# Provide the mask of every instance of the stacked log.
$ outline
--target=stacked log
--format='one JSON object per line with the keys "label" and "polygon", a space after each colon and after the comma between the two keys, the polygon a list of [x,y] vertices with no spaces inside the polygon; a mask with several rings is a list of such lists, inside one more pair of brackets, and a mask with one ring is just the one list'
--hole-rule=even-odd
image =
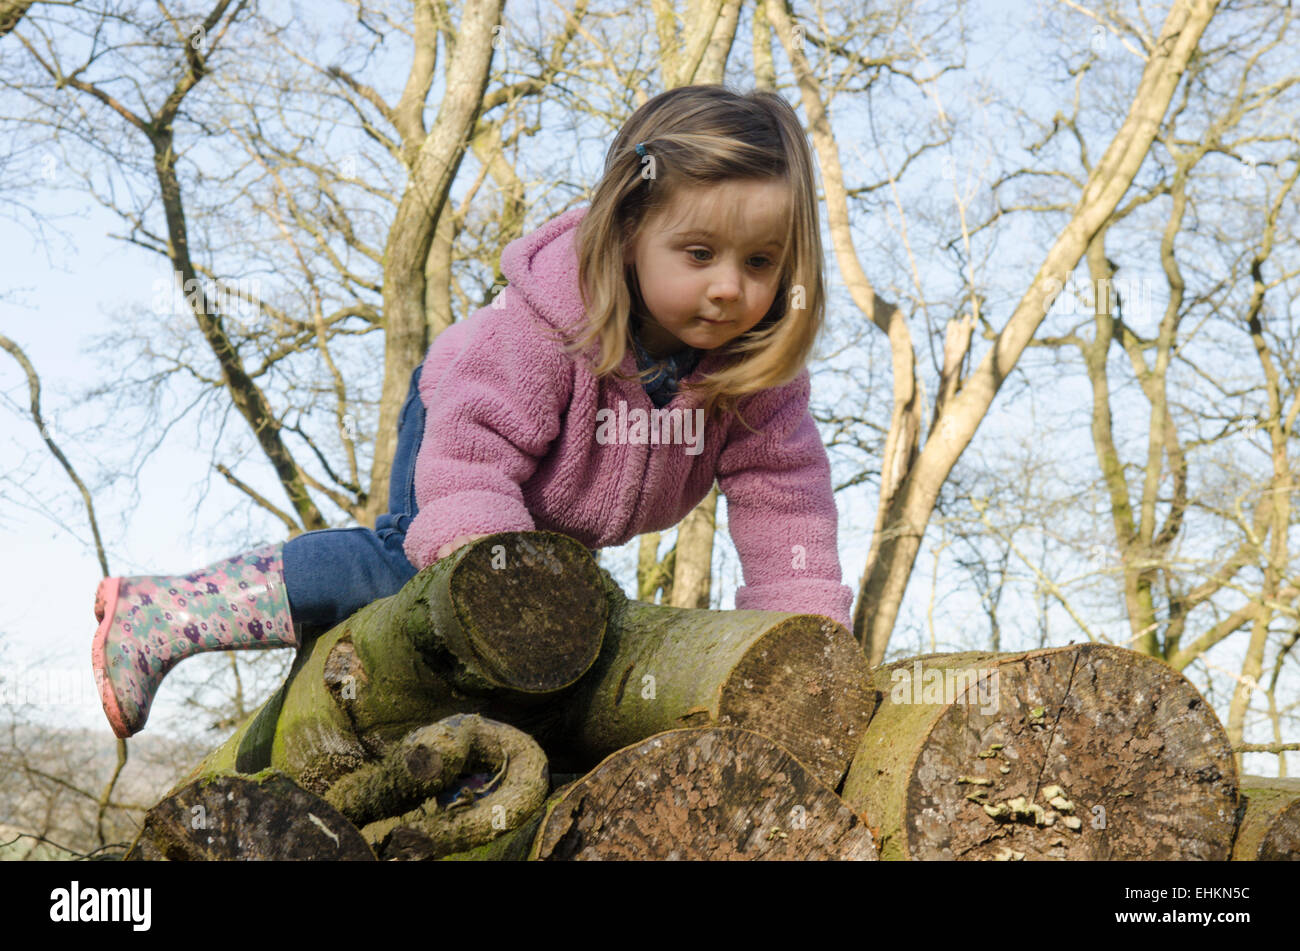
{"label": "stacked log", "polygon": [[[631,602],[581,544],[552,532],[487,535],[420,573],[397,594],[371,605],[303,647],[284,686],[190,775],[189,780],[272,769],[339,808],[381,858],[436,858],[449,854],[498,855],[509,846],[500,835],[533,820],[548,790],[547,753],[583,774],[607,757],[656,733],[685,727],[738,726],[760,731],[834,795],[870,713],[866,661],[846,630],[826,618],[781,613],[683,610]],[[478,775],[497,780],[490,795],[471,795],[472,805],[453,814],[439,802],[439,791]]]}
{"label": "stacked log", "polygon": [[875,860],[876,851],[865,823],[812,770],[770,739],[752,731],[733,728],[700,728],[666,731],[611,755],[586,776],[566,787],[546,806],[528,856],[534,859],[792,860],[796,859]]}
{"label": "stacked log", "polygon": [[1300,778],[1286,778],[1243,775],[1241,779],[1241,803],[1239,807],[1239,822],[1231,856],[1233,860],[1300,861]]}
{"label": "stacked log", "polygon": [[306,791],[279,772],[267,770],[255,775],[223,774],[193,781],[174,791],[146,814],[142,830],[124,858],[129,861],[281,860],[375,861],[374,853],[354,825],[330,804]]}
{"label": "stacked log", "polygon": [[722,611],[674,608],[629,600],[606,574],[610,621],[600,654],[591,670],[563,702],[567,710],[552,753],[575,771],[586,771],[608,755],[655,734],[685,727],[736,726],[767,735],[797,757],[822,782],[834,789],[840,784],[875,704],[868,688],[868,668],[861,648],[842,626],[826,617],[750,610]]}
{"label": "stacked log", "polygon": [[932,859],[1227,859],[1232,845],[1237,784],[1235,763],[1226,733],[1211,708],[1188,681],[1159,660],[1117,647],[1088,644],[1016,654],[969,653],[928,656],[877,667],[871,683],[881,701],[854,759],[842,793],[847,802],[870,817],[883,858]]}
{"label": "stacked log", "polygon": [[[289,793],[269,780],[301,786],[298,812],[349,824],[365,854],[387,859],[795,858],[972,859],[1275,858],[1295,855],[1300,792],[1272,781],[1247,785],[1238,811],[1236,769],[1224,729],[1188,681],[1158,660],[1118,648],[1094,644],[1020,653],[928,655],[868,671],[860,648],[843,628],[824,617],[773,612],[677,609],[631,601],[577,541],[552,533],[526,531],[482,538],[421,573],[396,596],[377,602],[302,648],[285,686],[152,813],[136,857],[218,857],[238,850],[183,835],[184,811],[240,775],[258,774],[260,783],[238,789],[257,802]],[[552,789],[552,768],[574,780]]]}
{"label": "stacked log", "polygon": [[545,702],[576,682],[595,660],[604,635],[607,611],[603,580],[587,548],[559,533],[492,534],[423,570],[394,596],[374,602],[301,648],[284,686],[196,768],[190,779],[226,770],[250,773],[272,766],[310,791],[321,794],[339,778],[381,758],[412,731],[453,714],[490,712],[492,718],[516,725],[531,734],[547,715]]}
{"label": "stacked log", "polygon": [[[133,860],[257,859],[404,860],[430,859],[488,844],[538,815],[550,788],[546,757],[532,738],[511,726],[474,715],[456,715],[411,732],[385,756],[338,778],[321,799],[271,768],[251,777],[221,771],[181,785],[147,813],[142,829],[126,857]],[[500,858],[502,842],[492,852]]]}

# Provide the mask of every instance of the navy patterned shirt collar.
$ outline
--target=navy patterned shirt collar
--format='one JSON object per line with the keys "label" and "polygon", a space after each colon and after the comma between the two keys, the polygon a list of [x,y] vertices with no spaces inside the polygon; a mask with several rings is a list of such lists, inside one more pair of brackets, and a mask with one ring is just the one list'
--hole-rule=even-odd
{"label": "navy patterned shirt collar", "polygon": [[658,359],[651,357],[640,343],[639,324],[632,336],[639,370],[655,369],[646,379],[643,385],[655,406],[661,408],[667,405],[677,392],[680,381],[692,373],[703,355],[703,351],[692,347],[687,347],[677,353]]}

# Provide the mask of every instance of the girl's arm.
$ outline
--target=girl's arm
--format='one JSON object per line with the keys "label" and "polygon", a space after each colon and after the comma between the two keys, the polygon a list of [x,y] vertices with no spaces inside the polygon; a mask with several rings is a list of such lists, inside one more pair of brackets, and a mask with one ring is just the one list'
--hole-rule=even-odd
{"label": "girl's arm", "polygon": [[735,419],[718,463],[719,487],[727,497],[729,529],[741,561],[744,585],[736,591],[735,608],[819,614],[830,617],[851,630],[852,589],[842,584],[837,545],[837,513],[832,492],[828,457],[808,407],[810,391],[809,371],[805,368],[793,381],[741,400],[740,412],[757,433],[752,433]]}
{"label": "girl's arm", "polygon": [[512,294],[503,293],[503,306],[487,306],[467,319],[474,322],[458,352],[451,356],[436,340],[421,375],[420,391],[426,410],[425,430],[416,463],[414,485],[418,512],[406,534],[405,553],[418,571],[476,537],[499,532],[535,530],[535,523],[525,504],[521,486],[531,476],[557,436],[572,384],[572,364]]}

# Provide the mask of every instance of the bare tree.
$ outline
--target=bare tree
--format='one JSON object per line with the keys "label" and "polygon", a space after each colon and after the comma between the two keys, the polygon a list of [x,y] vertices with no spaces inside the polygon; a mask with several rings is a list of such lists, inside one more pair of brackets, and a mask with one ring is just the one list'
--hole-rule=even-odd
{"label": "bare tree", "polygon": [[766,6],[797,74],[826,188],[830,232],[840,270],[854,302],[889,339],[894,362],[894,413],[884,451],[878,517],[854,618],[855,631],[873,664],[882,660],[923,535],[944,482],[1046,314],[1045,303],[1082,256],[1090,240],[1118,204],[1145,159],[1157,129],[1216,4],[1175,2],[1151,53],[1126,118],[1084,187],[1071,218],[1045,257],[1031,285],[977,367],[964,379],[956,379],[972,323],[956,320],[950,325],[944,350],[949,354],[934,400],[935,424],[923,448],[919,446],[922,407],[913,344],[902,310],[878,296],[854,254],[848,214],[847,191],[819,74],[795,41],[795,23],[779,3]]}
{"label": "bare tree", "polygon": [[[1294,334],[1288,322],[1268,318],[1269,300],[1295,276],[1295,262],[1281,250],[1293,246],[1299,137],[1283,96],[1300,82],[1281,55],[1295,41],[1293,16],[1264,9],[1243,12],[1223,39],[1202,47],[1156,137],[1154,168],[1096,232],[1085,253],[1087,276],[1076,295],[1083,312],[1064,332],[1043,334],[1029,344],[1057,355],[1080,354],[1091,399],[1087,428],[1097,465],[1109,532],[1087,526],[1078,542],[1098,570],[1049,591],[1088,637],[1096,636],[1079,601],[1086,594],[1103,607],[1113,581],[1121,589],[1130,645],[1183,670],[1194,664],[1221,671],[1206,654],[1235,633],[1250,628],[1225,719],[1234,745],[1243,750],[1248,698],[1261,684],[1270,640],[1277,647],[1266,713],[1278,742],[1290,707],[1279,707],[1274,692],[1294,634],[1296,588],[1289,578],[1292,479],[1288,448],[1295,412]],[[1073,114],[1058,113],[1032,151],[1065,142],[1061,166],[1015,170],[995,184],[996,189],[1037,180],[1076,183],[1093,173],[1076,94]],[[999,202],[997,216],[1023,212],[1052,217],[1070,212],[1068,196],[1036,193],[1026,186],[1023,197]],[[1165,303],[1152,332],[1144,330],[1154,282],[1117,279],[1117,273],[1141,274],[1143,256],[1157,260]],[[1089,15],[1149,52],[1150,42],[1114,11]],[[1268,439],[1264,472],[1247,459],[1260,437]],[[1141,462],[1126,462],[1130,440]],[[1075,75],[1079,79],[1091,68],[1095,55]],[[1063,547],[1077,542],[1057,536]]]}

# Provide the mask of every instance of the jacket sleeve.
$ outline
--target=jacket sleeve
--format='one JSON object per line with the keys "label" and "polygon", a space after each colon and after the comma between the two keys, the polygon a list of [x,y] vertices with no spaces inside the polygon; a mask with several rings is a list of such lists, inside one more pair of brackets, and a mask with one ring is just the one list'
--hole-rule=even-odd
{"label": "jacket sleeve", "polygon": [[559,432],[572,385],[571,365],[555,343],[546,338],[539,322],[522,310],[526,306],[507,289],[503,307],[489,306],[469,319],[479,321],[457,354],[448,360],[435,343],[426,359],[419,386],[426,413],[425,428],[415,467],[414,487],[418,511],[407,532],[403,547],[417,571],[435,562],[438,549],[461,535],[534,530],[535,523],[525,504],[521,485],[531,476]]}
{"label": "jacket sleeve", "polygon": [[792,382],[745,398],[738,406],[743,417],[757,432],[752,433],[737,419],[733,420],[718,465],[719,487],[727,499],[729,529],[741,562],[744,584],[736,590],[735,608],[819,614],[832,618],[851,630],[852,589],[842,584],[837,545],[837,514],[831,486],[829,460],[809,409],[810,379],[807,367]]}

